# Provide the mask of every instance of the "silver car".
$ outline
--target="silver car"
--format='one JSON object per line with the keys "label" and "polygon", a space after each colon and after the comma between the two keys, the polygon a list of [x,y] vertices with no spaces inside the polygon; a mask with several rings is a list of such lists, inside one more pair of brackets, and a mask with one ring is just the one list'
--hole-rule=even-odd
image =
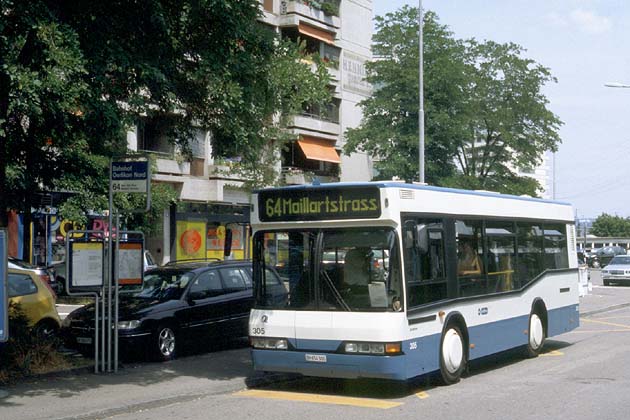
{"label": "silver car", "polygon": [[630,255],[617,255],[601,270],[603,283],[606,287],[612,283],[630,283]]}

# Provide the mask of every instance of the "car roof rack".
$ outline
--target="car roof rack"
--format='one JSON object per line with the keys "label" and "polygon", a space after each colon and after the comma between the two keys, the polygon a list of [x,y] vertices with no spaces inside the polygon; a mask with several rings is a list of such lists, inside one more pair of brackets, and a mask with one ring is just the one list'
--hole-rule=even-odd
{"label": "car roof rack", "polygon": [[193,259],[177,260],[172,260],[163,265],[166,266],[171,266],[180,264],[197,263],[203,263],[205,262],[210,263],[222,261],[221,259],[217,258],[197,258]]}

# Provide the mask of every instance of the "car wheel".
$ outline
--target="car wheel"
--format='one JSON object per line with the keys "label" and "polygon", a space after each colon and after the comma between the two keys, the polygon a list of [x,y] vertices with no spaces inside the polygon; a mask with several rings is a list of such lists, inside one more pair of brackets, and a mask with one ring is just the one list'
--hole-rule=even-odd
{"label": "car wheel", "polygon": [[36,324],[33,329],[33,332],[38,339],[47,340],[54,338],[57,334],[59,327],[53,321],[49,320],[42,320]]}
{"label": "car wheel", "polygon": [[545,339],[545,330],[541,315],[537,312],[532,312],[529,319],[528,338],[528,342],[526,348],[526,355],[531,358],[536,357],[539,355],[544,345]]}
{"label": "car wheel", "polygon": [[610,281],[608,280],[603,280],[603,284],[604,286],[608,286],[610,285]]}
{"label": "car wheel", "polygon": [[171,325],[163,324],[158,327],[152,341],[153,341],[153,352],[156,360],[161,361],[165,361],[173,359],[175,357],[176,347],[176,335],[175,330]]}
{"label": "car wheel", "polygon": [[445,330],[442,336],[440,347],[440,373],[443,384],[448,385],[457,383],[465,369],[466,365],[465,341],[459,326],[452,322]]}

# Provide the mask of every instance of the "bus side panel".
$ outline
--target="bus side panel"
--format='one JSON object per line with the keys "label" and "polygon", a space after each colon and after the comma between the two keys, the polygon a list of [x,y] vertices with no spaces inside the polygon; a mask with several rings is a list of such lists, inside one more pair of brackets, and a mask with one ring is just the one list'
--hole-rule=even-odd
{"label": "bus side panel", "polygon": [[579,305],[573,305],[551,310],[548,313],[548,336],[550,337],[568,332],[578,327],[579,325]]}
{"label": "bus side panel", "polygon": [[529,315],[510,318],[500,321],[480,325],[469,329],[470,344],[475,347],[470,349],[469,356],[471,360],[506,350],[523,345],[527,344],[527,336],[525,332],[527,328]]}

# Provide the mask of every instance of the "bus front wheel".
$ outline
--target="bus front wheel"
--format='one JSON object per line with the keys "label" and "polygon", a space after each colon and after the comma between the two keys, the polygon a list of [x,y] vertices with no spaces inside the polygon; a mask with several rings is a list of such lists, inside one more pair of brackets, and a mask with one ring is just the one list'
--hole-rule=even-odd
{"label": "bus front wheel", "polygon": [[446,385],[457,383],[465,369],[466,363],[465,344],[464,337],[459,326],[455,324],[450,324],[443,333],[440,348],[440,371],[442,382]]}

